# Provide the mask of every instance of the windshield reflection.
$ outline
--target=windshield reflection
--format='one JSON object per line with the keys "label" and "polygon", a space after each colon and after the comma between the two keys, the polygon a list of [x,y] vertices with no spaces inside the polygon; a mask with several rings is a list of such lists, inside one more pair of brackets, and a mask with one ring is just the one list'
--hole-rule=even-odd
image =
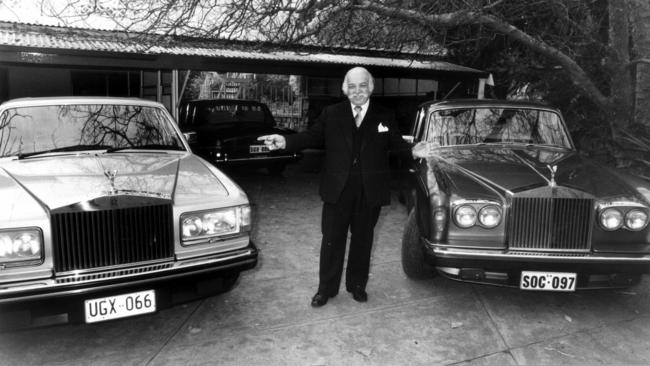
{"label": "windshield reflection", "polygon": [[510,143],[544,145],[565,148],[571,148],[571,143],[560,117],[552,111],[532,109],[490,108],[457,108],[459,109],[439,110],[430,114],[427,135],[427,141],[438,143],[441,146],[492,143],[506,144]]}
{"label": "windshield reflection", "polygon": [[77,105],[58,105],[22,107],[5,110],[0,117],[0,157],[58,151],[74,151],[98,149],[150,148],[174,150],[185,150],[180,139],[164,112],[157,108],[152,107],[128,105],[90,104],[81,104]]}

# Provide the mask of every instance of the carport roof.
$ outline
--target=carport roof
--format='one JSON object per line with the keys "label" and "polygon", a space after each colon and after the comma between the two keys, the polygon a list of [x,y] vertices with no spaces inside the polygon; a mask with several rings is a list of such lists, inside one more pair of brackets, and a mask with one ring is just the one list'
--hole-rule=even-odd
{"label": "carport roof", "polygon": [[[166,67],[183,69],[188,68],[189,56],[195,61],[189,63],[190,68],[199,68],[226,64],[236,67],[238,62],[271,65],[299,66],[304,69],[319,67],[339,68],[358,65],[387,70],[400,70],[412,73],[444,73],[459,74],[470,77],[486,77],[486,72],[440,60],[438,56],[391,52],[384,50],[377,50],[288,45],[243,41],[220,40],[156,35],[126,32],[53,26],[8,22],[0,22],[0,53],[9,56],[11,52],[42,52],[59,55],[86,55],[91,56],[101,54],[108,56],[128,57],[139,56],[144,61],[162,57],[160,68]],[[20,54],[13,57],[2,57],[11,62],[18,63],[35,61]],[[143,67],[150,67],[151,63],[144,62]]]}

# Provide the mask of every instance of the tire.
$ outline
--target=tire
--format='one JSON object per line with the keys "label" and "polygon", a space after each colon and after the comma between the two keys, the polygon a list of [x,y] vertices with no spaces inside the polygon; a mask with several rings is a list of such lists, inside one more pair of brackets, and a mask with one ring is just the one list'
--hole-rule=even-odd
{"label": "tire", "polygon": [[402,256],[402,264],[403,270],[407,276],[412,279],[426,279],[433,278],[437,272],[425,261],[424,253],[420,243],[420,232],[417,223],[415,210],[414,209],[410,211],[405,227],[402,239],[402,248],[401,252]]}
{"label": "tire", "polygon": [[406,193],[406,200],[405,205],[408,213],[409,213],[414,210],[415,203],[413,202],[415,201],[414,198],[415,192],[411,191],[412,190],[407,190]]}

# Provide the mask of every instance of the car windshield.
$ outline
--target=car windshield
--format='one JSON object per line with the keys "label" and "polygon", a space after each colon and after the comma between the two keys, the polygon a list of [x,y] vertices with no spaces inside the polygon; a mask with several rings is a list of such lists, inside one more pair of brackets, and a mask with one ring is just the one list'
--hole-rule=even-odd
{"label": "car windshield", "polygon": [[484,143],[498,143],[502,144],[517,143],[553,146],[564,148],[571,148],[571,144],[560,116],[552,111],[536,109],[490,108],[460,108],[456,109],[437,110],[430,113],[427,135],[427,141],[436,142],[442,146],[479,144]]}
{"label": "car windshield", "polygon": [[195,115],[193,119],[195,124],[222,124],[244,122],[267,123],[273,123],[271,117],[267,114],[265,108],[261,105],[249,104],[225,103],[223,104],[199,104],[196,106]]}
{"label": "car windshield", "polygon": [[57,151],[72,151],[102,149],[112,150],[135,149],[184,150],[181,140],[163,111],[154,107],[130,105],[94,104],[79,104],[77,105],[54,105],[21,107],[5,110],[0,116],[0,157],[15,156],[24,156]]}

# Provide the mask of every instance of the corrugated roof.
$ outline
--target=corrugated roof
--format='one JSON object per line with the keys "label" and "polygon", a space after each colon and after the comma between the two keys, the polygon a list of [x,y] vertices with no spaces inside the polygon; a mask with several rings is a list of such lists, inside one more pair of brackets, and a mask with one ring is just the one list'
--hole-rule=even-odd
{"label": "corrugated roof", "polygon": [[138,34],[115,31],[73,28],[8,22],[0,22],[0,47],[4,46],[60,50],[73,50],[77,51],[127,53],[150,55],[162,55],[195,56],[219,59],[237,59],[250,60],[351,65],[358,65],[469,73],[474,74],[484,74],[483,71],[438,60],[416,60],[414,54],[402,54],[386,56],[386,52],[367,50],[360,50],[290,46],[249,42],[187,38]]}

